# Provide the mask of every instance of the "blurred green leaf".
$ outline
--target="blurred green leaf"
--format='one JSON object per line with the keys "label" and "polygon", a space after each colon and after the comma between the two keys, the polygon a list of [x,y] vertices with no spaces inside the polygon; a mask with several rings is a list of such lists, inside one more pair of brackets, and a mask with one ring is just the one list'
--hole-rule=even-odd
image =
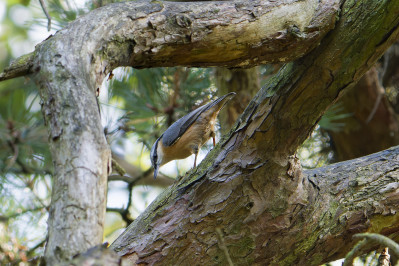
{"label": "blurred green leaf", "polygon": [[350,117],[354,114],[350,113],[346,113],[342,104],[335,104],[330,107],[325,113],[322,117],[319,122],[319,125],[322,129],[329,130],[337,132],[342,130],[345,126],[345,124],[342,120],[346,118]]}

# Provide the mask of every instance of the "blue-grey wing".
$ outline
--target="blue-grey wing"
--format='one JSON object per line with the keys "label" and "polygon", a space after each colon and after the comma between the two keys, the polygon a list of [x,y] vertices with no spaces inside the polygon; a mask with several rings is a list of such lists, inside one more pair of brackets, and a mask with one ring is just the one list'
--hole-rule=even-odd
{"label": "blue-grey wing", "polygon": [[183,134],[198,118],[201,114],[210,108],[221,102],[228,97],[235,95],[235,93],[231,92],[201,107],[200,107],[179,119],[168,128],[164,133],[162,138],[162,142],[164,146],[170,146],[174,144]]}
{"label": "blue-grey wing", "polygon": [[208,106],[213,103],[212,102],[205,105],[194,110],[188,114],[179,119],[175,122],[163,133],[162,142],[164,146],[170,146],[174,144],[181,136],[194,122],[201,114],[202,113],[210,107],[211,106]]}

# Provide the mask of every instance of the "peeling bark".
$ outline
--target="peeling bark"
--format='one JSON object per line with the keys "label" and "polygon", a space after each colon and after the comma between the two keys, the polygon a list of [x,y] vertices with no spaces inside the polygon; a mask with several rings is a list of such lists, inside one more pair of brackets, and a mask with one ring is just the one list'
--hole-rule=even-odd
{"label": "peeling bark", "polygon": [[[399,169],[399,146],[388,150],[365,157],[312,170],[305,171],[301,174],[300,167],[293,157],[290,163],[291,180],[284,177],[269,181],[253,183],[230,176],[236,184],[227,184],[222,180],[201,180],[190,193],[170,195],[176,199],[164,199],[175,203],[165,208],[159,206],[159,201],[153,207],[162,209],[151,209],[155,213],[148,213],[142,222],[135,222],[130,231],[125,232],[111,247],[121,255],[125,255],[125,259],[132,260],[136,263],[156,263],[182,265],[188,260],[200,260],[199,264],[228,264],[223,251],[218,245],[218,235],[216,229],[222,230],[225,244],[233,261],[237,265],[247,264],[256,265],[317,265],[344,257],[346,253],[356,242],[351,236],[357,233],[367,231],[377,232],[389,236],[397,242],[399,201],[398,195]],[[267,174],[260,168],[254,171],[258,175]],[[155,222],[147,223],[154,215],[159,217]],[[212,190],[217,190],[218,196],[213,195]],[[372,245],[369,250],[377,247]],[[252,175],[248,173],[247,180]]]}

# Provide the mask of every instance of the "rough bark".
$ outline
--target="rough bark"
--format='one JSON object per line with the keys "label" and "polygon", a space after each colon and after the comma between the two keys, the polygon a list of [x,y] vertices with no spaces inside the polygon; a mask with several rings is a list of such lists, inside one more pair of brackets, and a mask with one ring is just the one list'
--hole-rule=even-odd
{"label": "rough bark", "polygon": [[[58,34],[57,37],[50,38],[46,43],[39,46],[36,51],[35,66],[41,69],[35,78],[40,90],[42,110],[45,121],[48,128],[50,149],[54,166],[53,186],[48,223],[48,233],[45,254],[47,265],[55,265],[61,261],[69,259],[76,254],[102,242],[106,203],[107,177],[110,171],[110,151],[101,126],[97,102],[94,89],[95,85],[90,82],[88,69],[84,68],[80,62],[85,62],[88,48],[79,50],[73,43],[69,35]],[[83,41],[79,37],[75,36],[73,41]]]}
{"label": "rough bark", "polygon": [[[301,202],[296,198],[299,194],[291,194],[294,203],[286,211],[280,203],[285,199],[278,193],[272,193],[279,181],[269,182],[265,192],[259,190],[244,182],[233,191],[220,181],[210,187],[202,183],[196,190],[194,199],[190,200],[188,196],[178,197],[176,208],[188,209],[191,217],[186,216],[180,211],[178,217],[172,216],[166,209],[162,212],[153,211],[162,216],[156,223],[150,223],[138,233],[146,235],[147,245],[136,246],[129,231],[119,239],[119,243],[130,244],[119,250],[119,254],[130,253],[133,245],[137,253],[127,259],[140,259],[136,263],[143,262],[182,265],[190,258],[203,259],[197,264],[227,265],[225,254],[218,244],[220,240],[216,228],[222,230],[225,244],[228,248],[230,257],[236,265],[317,265],[343,257],[353,247],[357,240],[352,239],[353,234],[366,231],[376,232],[390,236],[394,241],[399,241],[399,237],[396,233],[399,229],[398,219],[399,203],[398,193],[399,171],[399,146],[369,156],[316,169],[304,171],[302,176],[293,177],[291,181],[299,186],[297,190],[305,194]],[[218,193],[229,199],[234,198],[232,202],[220,202],[212,196],[213,201],[204,206],[194,204],[200,200],[203,204],[209,201],[209,190],[217,187]],[[274,198],[275,205],[268,206],[268,210],[256,210],[261,201],[270,202],[270,198]],[[261,220],[253,220],[252,213],[257,211],[270,211],[268,215]],[[171,252],[175,254],[170,259],[164,258],[159,253],[162,249],[164,254]],[[248,224],[253,224],[252,230],[240,232],[240,228]],[[219,212],[226,208],[229,214],[227,218]],[[365,252],[373,250],[378,246],[369,245]],[[293,160],[291,170],[296,169],[295,160]],[[251,189],[256,195],[244,193]],[[252,255],[255,251],[258,257],[255,261]],[[111,246],[118,251],[117,242]],[[159,230],[166,230],[161,238]],[[198,214],[197,209],[201,209],[203,215]],[[147,220],[154,214],[147,214]],[[176,224],[174,230],[169,227]],[[140,258],[137,254],[146,254]],[[213,245],[207,246],[208,241]],[[154,260],[147,260],[150,256]],[[245,198],[251,195],[252,199]],[[213,227],[208,224],[215,223]],[[147,236],[151,232],[152,237]]]}
{"label": "rough bark", "polygon": [[[389,236],[396,241],[399,241],[399,237],[396,233],[399,228],[398,222],[399,217],[398,212],[399,148],[395,147],[387,150],[354,160],[339,163],[313,170],[305,171],[307,178],[316,189],[312,204],[314,210],[309,210],[313,215],[305,216],[304,234],[318,239],[323,244],[314,246],[309,254],[314,258],[320,257],[322,253],[326,253],[327,260],[345,256],[346,251],[350,250],[358,240],[351,238],[355,233],[370,231]],[[378,245],[368,246],[368,251],[374,250]]]}
{"label": "rough bark", "polygon": [[[397,210],[397,154],[387,159],[381,155],[364,169],[358,168],[356,177],[343,174],[341,180],[336,176],[332,179],[321,180],[319,184],[304,177],[297,159],[291,155],[310,133],[325,110],[347,89],[355,84],[383,53],[399,36],[399,4],[391,1],[370,1],[346,1],[341,8],[340,18],[334,30],[325,38],[317,49],[301,59],[286,65],[255,97],[229,135],[211,153],[194,172],[172,188],[167,190],[112,244],[112,248],[134,263],[145,263],[180,264],[190,261],[203,265],[226,264],[227,257],[218,244],[217,227],[221,230],[230,256],[236,264],[289,265],[318,264],[341,257],[347,250],[347,244],[353,231],[360,232],[369,228],[373,231],[389,234],[396,230]],[[378,159],[393,163],[387,171],[379,172]],[[371,228],[367,223],[368,219],[358,217],[370,217]]]}
{"label": "rough bark", "polygon": [[[85,60],[89,60],[90,64],[84,63],[85,67],[95,69],[89,78],[101,83],[105,75],[114,68],[120,66],[130,66],[138,68],[181,65],[186,66],[207,66],[250,67],[269,62],[288,61],[298,58],[316,47],[324,35],[333,28],[341,0],[309,0],[303,1],[291,0],[282,2],[274,1],[233,1],[180,3],[142,0],[132,2],[111,4],[94,10],[86,15],[79,18],[54,36],[67,35],[73,40],[74,36],[85,37],[85,42],[73,44],[88,50]],[[0,81],[38,71],[31,63],[34,57],[32,55],[25,60],[17,60],[0,75]],[[21,69],[20,74],[16,70]]]}
{"label": "rough bark", "polygon": [[1,80],[36,72],[36,80],[40,87],[44,117],[49,129],[49,141],[55,167],[55,175],[49,221],[49,231],[45,254],[48,263],[53,264],[101,242],[102,237],[106,192],[106,178],[110,169],[110,153],[99,122],[95,92],[106,75],[117,66],[149,67],[178,65],[199,66],[217,65],[226,66],[249,66],[268,61],[293,59],[311,50],[334,24],[339,2],[310,0],[306,1],[288,1],[284,3],[257,1],[246,1],[180,4],[171,2],[140,1],[114,4],[97,9],[79,18],[38,46],[35,52],[14,62],[1,76]]}

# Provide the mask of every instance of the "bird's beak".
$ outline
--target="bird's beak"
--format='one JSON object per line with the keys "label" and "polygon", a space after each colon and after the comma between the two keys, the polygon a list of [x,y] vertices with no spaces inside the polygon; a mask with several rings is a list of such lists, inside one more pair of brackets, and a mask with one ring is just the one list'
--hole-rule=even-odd
{"label": "bird's beak", "polygon": [[155,180],[158,174],[159,169],[159,165],[157,164],[155,164],[154,169],[154,178]]}

